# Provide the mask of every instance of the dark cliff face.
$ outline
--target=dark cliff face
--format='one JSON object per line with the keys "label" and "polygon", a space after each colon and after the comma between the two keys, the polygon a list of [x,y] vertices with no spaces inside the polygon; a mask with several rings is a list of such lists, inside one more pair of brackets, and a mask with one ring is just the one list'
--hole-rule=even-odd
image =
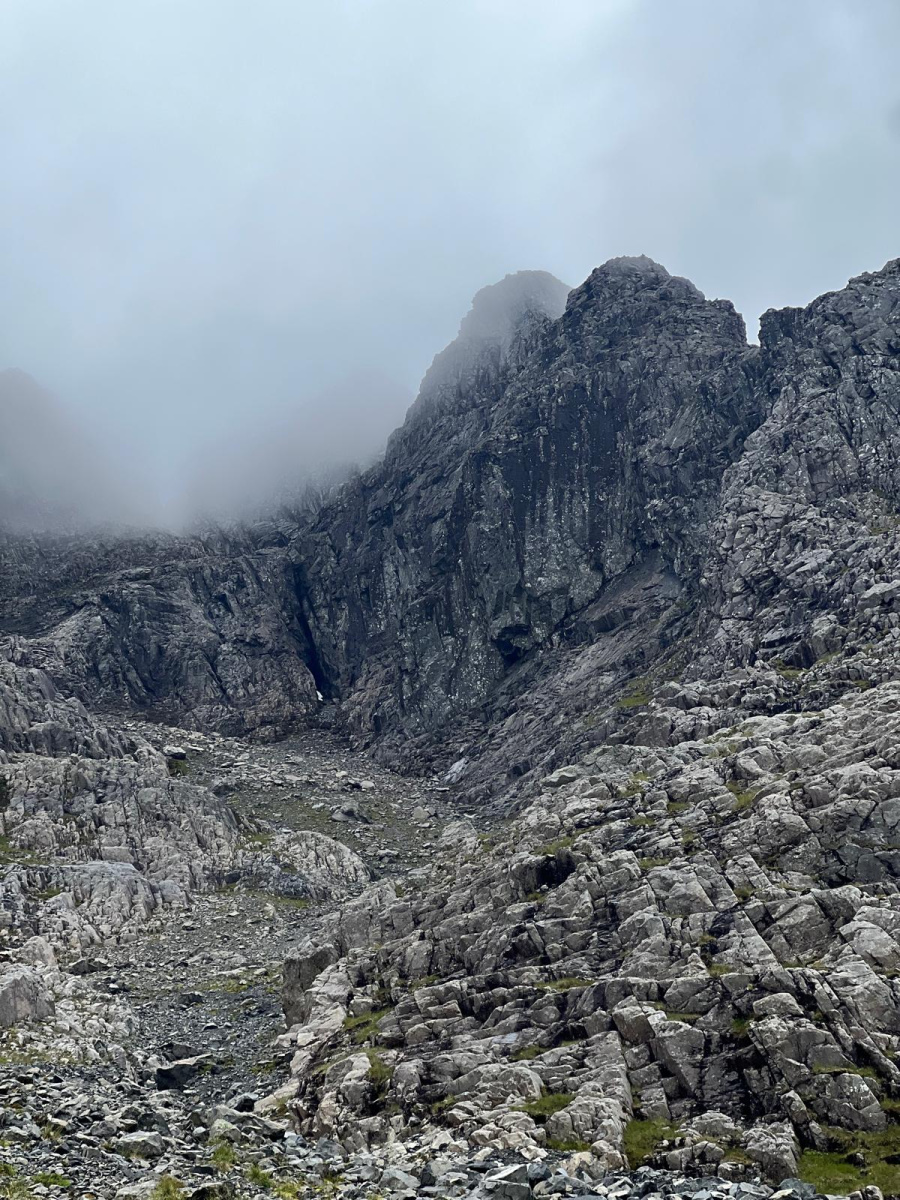
{"label": "dark cliff face", "polygon": [[[316,689],[335,702],[355,741],[409,767],[428,770],[466,754],[470,795],[483,795],[549,769],[594,743],[627,739],[660,744],[699,729],[644,713],[645,699],[686,685],[675,706],[691,714],[713,705],[725,720],[738,698],[752,712],[830,702],[849,682],[877,682],[894,670],[892,587],[900,572],[896,532],[900,479],[900,265],[896,262],[800,309],[765,314],[759,347],[747,346],[741,317],[646,258],[611,260],[573,291],[544,273],[519,273],[480,293],[455,342],[436,357],[405,424],[392,438],[383,462],[345,485],[319,513],[303,520],[197,538],[7,538],[0,554],[0,619],[9,661],[46,670],[59,688],[98,708],[138,707],[153,716],[203,728],[278,734],[320,712]],[[820,664],[802,688],[792,675]]]}
{"label": "dark cliff face", "polygon": [[676,593],[695,577],[722,476],[761,417],[742,320],[727,302],[709,302],[693,287],[645,258],[607,263],[569,296],[565,312],[556,320],[529,315],[491,371],[480,356],[469,373],[461,367],[466,341],[443,354],[470,388],[457,403],[417,404],[383,464],[341,494],[296,545],[300,598],[329,690],[346,698],[352,729],[365,741],[390,727],[414,736],[484,704],[497,684],[565,630],[576,638],[591,636],[591,606],[633,571],[658,582],[667,576]]}
{"label": "dark cliff face", "polygon": [[128,539],[92,537],[10,538],[0,539],[0,621],[7,636],[1,655],[20,665],[45,670],[63,692],[101,711],[138,711],[153,719],[182,723],[195,728],[278,736],[310,717],[318,708],[314,678],[305,664],[307,649],[294,598],[292,571],[277,537],[265,529],[257,534],[221,533],[190,539],[159,535]]}

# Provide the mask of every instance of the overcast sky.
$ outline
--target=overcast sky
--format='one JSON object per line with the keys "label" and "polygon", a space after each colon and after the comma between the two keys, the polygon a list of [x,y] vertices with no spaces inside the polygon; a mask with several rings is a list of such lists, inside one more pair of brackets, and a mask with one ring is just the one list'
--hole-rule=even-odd
{"label": "overcast sky", "polygon": [[400,420],[430,359],[451,338],[476,289],[522,267],[547,269],[573,285],[609,256],[647,253],[712,295],[731,298],[751,325],[766,307],[800,303],[900,254],[900,4],[895,0],[434,0],[1,0],[0,16],[0,365],[25,369],[62,399],[108,445],[150,504],[182,502],[243,457],[265,473],[267,444],[289,445],[299,468],[371,454]]}

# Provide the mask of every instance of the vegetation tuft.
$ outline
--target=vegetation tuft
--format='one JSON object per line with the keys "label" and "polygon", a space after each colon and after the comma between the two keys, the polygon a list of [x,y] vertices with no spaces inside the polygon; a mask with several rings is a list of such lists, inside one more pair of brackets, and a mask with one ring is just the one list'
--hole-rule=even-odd
{"label": "vegetation tuft", "polygon": [[374,1039],[377,1035],[378,1023],[392,1010],[387,1007],[355,1016],[348,1016],[343,1023],[343,1027],[350,1032],[355,1043],[361,1045],[370,1039]]}
{"label": "vegetation tuft", "polygon": [[561,992],[569,991],[575,988],[580,988],[592,986],[595,980],[578,977],[565,977],[558,980],[546,982],[539,985],[543,989]]}
{"label": "vegetation tuft", "polygon": [[555,840],[544,845],[537,850],[538,855],[547,857],[556,855],[561,850],[567,849],[573,845],[575,840],[574,836],[566,836]]}
{"label": "vegetation tuft", "polygon": [[150,1194],[150,1200],[180,1200],[184,1190],[184,1186],[181,1181],[170,1175],[163,1175]]}
{"label": "vegetation tuft", "polygon": [[624,1147],[630,1168],[634,1170],[643,1164],[656,1150],[662,1142],[676,1136],[677,1131],[672,1125],[661,1119],[643,1119],[639,1118],[629,1122],[624,1131]]}
{"label": "vegetation tuft", "polygon": [[734,809],[735,812],[745,811],[751,807],[758,793],[758,789],[743,789],[738,782],[731,781],[725,785],[735,798],[736,803]]}
{"label": "vegetation tuft", "polygon": [[527,1102],[519,1107],[519,1111],[525,1112],[540,1122],[545,1120],[550,1116],[560,1111],[569,1105],[575,1096],[571,1093],[555,1092],[550,1092],[543,1095],[537,1100]]}

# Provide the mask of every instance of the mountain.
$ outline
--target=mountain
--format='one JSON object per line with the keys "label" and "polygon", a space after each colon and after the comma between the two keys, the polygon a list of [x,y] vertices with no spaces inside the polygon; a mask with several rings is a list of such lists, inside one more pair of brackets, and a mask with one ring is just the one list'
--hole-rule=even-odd
{"label": "mountain", "polygon": [[[813,688],[816,702],[837,696],[850,680],[885,678],[856,618],[859,591],[892,578],[897,497],[896,346],[898,263],[799,310],[764,315],[759,346],[746,345],[743,323],[726,301],[706,301],[693,286],[646,259],[621,259],[599,268],[574,292],[560,318],[529,323],[495,375],[482,376],[457,405],[442,406],[429,418],[414,411],[385,462],[344,490],[295,541],[300,595],[321,690],[340,699],[351,732],[388,761],[439,763],[452,725],[470,723],[456,744],[477,743],[466,786],[481,799],[525,775],[525,784],[594,744],[625,736],[622,697],[644,675],[719,688],[723,723],[737,719],[726,696],[761,688],[760,712],[776,701],[803,706],[802,694]],[[778,666],[802,672],[817,663],[814,673],[791,680]]]}
{"label": "mountain", "polygon": [[[481,292],[380,461],[306,512],[193,536],[6,533],[0,543],[0,765],[7,964],[0,976],[0,1022],[12,1031],[15,1053],[57,1060],[63,1109],[12,1083],[33,1127],[63,1122],[41,1162],[87,1187],[93,1161],[108,1195],[147,1195],[169,1167],[200,1200],[217,1170],[241,1196],[310,1179],[338,1194],[534,1198],[555,1195],[751,1197],[900,1192],[900,837],[900,259],[803,308],[768,312],[753,346],[736,311],[643,257],[612,259],[572,291],[543,272],[520,272]],[[270,972],[283,961],[283,1026],[273,1010]],[[25,1117],[11,1141],[37,1150]]]}

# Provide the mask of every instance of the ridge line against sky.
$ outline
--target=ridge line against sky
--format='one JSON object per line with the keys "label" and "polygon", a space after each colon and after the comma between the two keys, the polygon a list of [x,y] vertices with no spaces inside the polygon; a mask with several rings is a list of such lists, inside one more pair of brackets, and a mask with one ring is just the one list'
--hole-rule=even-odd
{"label": "ridge line against sky", "polygon": [[96,444],[124,467],[140,510],[157,519],[252,501],[273,475],[372,457],[401,419],[432,356],[453,337],[475,291],[514,270],[545,269],[576,286],[600,261],[643,252],[741,310],[751,331],[765,307],[801,304],[900,253],[900,81],[892,61],[900,38],[900,6],[892,0],[758,0],[754,3],[565,0],[554,7],[530,0],[463,0],[441,7],[414,0],[334,0],[326,6],[292,0],[80,0],[6,0],[0,11],[0,138],[6,177],[0,196],[0,368],[21,367],[61,399]]}

